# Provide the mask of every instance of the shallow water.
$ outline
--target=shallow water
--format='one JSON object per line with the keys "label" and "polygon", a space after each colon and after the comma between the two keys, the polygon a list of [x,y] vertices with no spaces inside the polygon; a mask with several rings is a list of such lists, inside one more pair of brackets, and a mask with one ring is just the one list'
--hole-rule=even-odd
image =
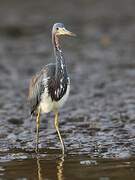
{"label": "shallow water", "polygon": [[[78,180],[82,179],[86,180],[88,179],[97,180],[108,180],[113,179],[111,180],[117,179],[121,180],[134,179],[135,177],[135,163],[134,159],[127,159],[121,160],[115,159],[99,159],[101,158],[96,159],[92,159],[88,156],[71,156],[61,157],[57,155],[49,155],[45,154],[38,156],[32,155],[28,155],[29,157],[28,158],[26,154],[23,154],[21,159],[17,158],[17,160],[8,161],[3,163],[2,167],[0,167],[0,176],[5,177],[5,179],[37,179],[41,180],[46,179],[56,179],[60,180],[69,179],[74,179]],[[14,154],[14,158],[16,156],[21,156],[18,154]]]}
{"label": "shallow water", "polygon": [[[135,8],[134,1],[119,0],[116,4],[113,0],[104,0],[101,2],[97,0],[83,1],[61,2],[61,7],[57,4],[52,7],[52,1],[39,1],[19,2],[15,1],[0,1],[0,102],[0,179],[37,179],[38,175],[45,179],[98,179],[102,180],[123,179],[134,179],[135,136],[135,60],[134,62],[135,53],[134,49],[135,45],[134,37],[135,33]],[[31,119],[27,102],[27,96],[29,79],[46,64],[54,61],[51,40],[50,30],[53,22],[61,21],[65,23],[66,27],[76,33],[78,37],[61,40],[71,80],[71,90],[69,99],[65,106],[60,110],[60,129],[66,148],[66,156],[63,161],[60,157],[61,151],[60,144],[54,126],[54,116],[52,113],[42,116],[40,132],[40,152],[38,161],[34,152],[35,144],[35,118]]]}

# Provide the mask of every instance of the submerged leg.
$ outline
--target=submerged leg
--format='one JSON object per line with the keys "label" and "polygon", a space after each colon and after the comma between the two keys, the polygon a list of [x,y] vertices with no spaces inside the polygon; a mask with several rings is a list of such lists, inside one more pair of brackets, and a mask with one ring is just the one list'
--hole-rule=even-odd
{"label": "submerged leg", "polygon": [[55,112],[55,127],[57,131],[61,144],[62,148],[62,153],[64,156],[64,148],[65,150],[63,141],[62,139],[61,136],[59,129],[58,115],[58,112]]}
{"label": "submerged leg", "polygon": [[38,109],[38,111],[36,119],[36,153],[38,153],[38,149],[39,139],[39,133],[40,119],[40,109]]}

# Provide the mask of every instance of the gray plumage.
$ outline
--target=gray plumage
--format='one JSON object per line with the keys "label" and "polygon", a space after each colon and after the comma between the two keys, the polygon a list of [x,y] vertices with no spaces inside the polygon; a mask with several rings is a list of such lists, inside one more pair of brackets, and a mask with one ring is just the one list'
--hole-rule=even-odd
{"label": "gray plumage", "polygon": [[37,111],[36,110],[41,100],[41,96],[44,92],[46,87],[48,94],[49,96],[50,94],[52,101],[58,101],[63,97],[66,92],[67,88],[67,86],[69,83],[69,78],[66,72],[66,75],[62,74],[65,72],[59,71],[58,77],[55,77],[56,69],[56,64],[52,64],[54,63],[46,65],[39,73],[38,73],[33,77],[30,84],[29,93],[29,101],[31,110],[31,114],[35,114],[33,113]]}
{"label": "gray plumage", "polygon": [[55,23],[52,29],[52,41],[54,49],[54,53],[56,58],[56,63],[54,64],[50,64],[46,65],[43,69],[32,78],[30,83],[29,90],[29,97],[28,97],[31,109],[31,115],[36,114],[36,152],[38,152],[39,135],[40,119],[40,114],[43,113],[47,113],[53,111],[55,114],[55,127],[57,131],[62,147],[62,154],[64,154],[64,144],[59,131],[59,127],[58,118],[59,108],[61,108],[68,98],[69,93],[70,89],[70,79],[69,79],[66,67],[64,56],[61,49],[59,42],[59,37],[63,35],[74,36],[75,34],[65,29],[64,25],[61,23]]}
{"label": "gray plumage", "polygon": [[29,90],[29,97],[28,97],[31,109],[31,114],[34,114],[39,106],[42,99],[44,97],[43,94],[46,93],[46,97],[51,97],[52,104],[54,101],[56,102],[60,101],[66,93],[68,85],[69,85],[70,81],[68,75],[66,66],[64,56],[60,47],[59,40],[58,36],[59,37],[61,35],[75,35],[69,31],[67,31],[62,23],[57,23],[55,24],[54,24],[52,32],[52,40],[54,47],[54,51],[56,58],[56,63],[52,63],[47,65],[38,73],[32,78],[30,83]]}

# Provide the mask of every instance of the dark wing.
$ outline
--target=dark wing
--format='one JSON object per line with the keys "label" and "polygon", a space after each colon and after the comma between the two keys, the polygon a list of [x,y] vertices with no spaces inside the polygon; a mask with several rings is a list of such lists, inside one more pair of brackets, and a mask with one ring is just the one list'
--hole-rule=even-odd
{"label": "dark wing", "polygon": [[41,100],[41,96],[44,91],[44,90],[47,85],[47,84],[44,83],[43,79],[48,78],[50,73],[50,69],[52,69],[52,71],[51,71],[53,74],[54,76],[55,68],[55,64],[48,64],[48,65],[44,67],[41,71],[34,76],[33,77],[30,82],[29,91],[29,93],[28,98],[31,110],[31,114],[34,114],[35,110],[36,111]]}
{"label": "dark wing", "polygon": [[31,114],[33,114],[36,110],[39,104],[40,100],[41,93],[42,89],[41,81],[42,77],[41,74],[36,74],[36,75],[32,77],[31,82],[30,80],[29,93],[28,98],[31,110]]}

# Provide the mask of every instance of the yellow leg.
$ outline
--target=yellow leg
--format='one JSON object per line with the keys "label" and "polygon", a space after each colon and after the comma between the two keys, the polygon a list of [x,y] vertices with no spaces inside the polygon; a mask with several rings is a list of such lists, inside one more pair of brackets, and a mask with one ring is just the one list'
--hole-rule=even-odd
{"label": "yellow leg", "polygon": [[37,114],[36,121],[36,153],[38,153],[38,149],[39,139],[39,133],[40,119],[40,109],[39,109]]}
{"label": "yellow leg", "polygon": [[64,151],[65,147],[64,149],[64,144],[59,131],[59,127],[58,116],[58,112],[55,112],[55,127],[57,131],[61,144],[62,148],[62,153],[64,156]]}

